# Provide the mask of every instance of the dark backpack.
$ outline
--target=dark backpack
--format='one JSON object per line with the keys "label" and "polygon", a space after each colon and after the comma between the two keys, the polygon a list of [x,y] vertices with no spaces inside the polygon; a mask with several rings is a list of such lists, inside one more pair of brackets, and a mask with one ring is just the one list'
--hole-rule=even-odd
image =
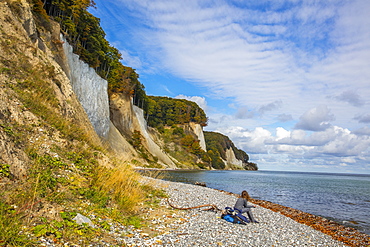
{"label": "dark backpack", "polygon": [[225,221],[231,222],[235,224],[243,224],[245,225],[250,222],[249,221],[239,210],[235,210],[229,207],[226,207],[221,216],[221,218],[227,220]]}

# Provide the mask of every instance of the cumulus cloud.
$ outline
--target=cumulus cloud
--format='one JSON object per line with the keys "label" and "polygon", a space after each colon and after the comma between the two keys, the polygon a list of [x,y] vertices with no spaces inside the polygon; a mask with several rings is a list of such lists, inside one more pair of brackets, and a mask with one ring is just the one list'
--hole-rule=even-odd
{"label": "cumulus cloud", "polygon": [[299,121],[295,126],[296,129],[300,129],[312,131],[321,131],[326,129],[330,127],[332,125],[328,122],[335,120],[334,116],[330,111],[327,106],[323,105],[316,107],[309,110],[305,113],[299,118]]}
{"label": "cumulus cloud", "polygon": [[174,98],[181,99],[185,99],[191,101],[192,101],[198,104],[198,106],[202,108],[205,111],[207,111],[208,107],[207,109],[207,103],[205,98],[204,97],[196,96],[191,96],[179,95]]}
{"label": "cumulus cloud", "polygon": [[268,150],[265,143],[272,137],[272,134],[267,130],[261,127],[258,127],[251,131],[245,129],[241,127],[229,127],[231,128],[224,129],[220,131],[218,131],[228,136],[237,143],[239,147],[244,148],[244,150],[248,150],[249,153],[266,153],[269,151]]}
{"label": "cumulus cloud", "polygon": [[358,136],[350,132],[349,130],[338,127],[333,127],[332,130],[335,135],[334,135],[332,140],[321,147],[318,152],[339,157],[350,156],[355,156],[369,150],[370,138],[363,136]]}
{"label": "cumulus cloud", "polygon": [[[229,136],[233,139],[237,146],[243,148],[246,152],[251,154],[251,160],[263,157],[264,161],[272,155],[280,155],[280,159],[290,159],[291,162],[301,162],[302,159],[311,160],[310,162],[316,162],[321,161],[327,168],[337,166],[341,164],[352,165],[356,163],[362,164],[370,162],[370,136],[363,135],[359,135],[346,129],[336,126],[332,126],[321,131],[311,133],[301,129],[290,131],[280,127],[276,128],[276,132],[272,133],[265,129],[260,127],[250,130],[239,127],[232,127],[218,131]],[[362,156],[362,160],[358,159]],[[252,154],[258,154],[257,156]]]}
{"label": "cumulus cloud", "polygon": [[[220,99],[228,99],[227,103],[236,113],[232,116],[224,111],[212,114],[209,121],[213,129],[228,135],[246,151],[259,155],[262,165],[268,163],[277,164],[281,161],[293,164],[304,164],[311,163],[317,166],[352,166],[356,164],[348,159],[336,159],[342,155],[363,164],[369,161],[369,152],[367,148],[370,128],[359,125],[370,123],[370,116],[367,112],[368,100],[363,96],[370,95],[369,79],[370,75],[370,20],[368,0],[338,1],[272,1],[263,7],[258,1],[197,1],[145,0],[138,1],[122,0],[97,0],[99,6],[103,5],[107,8],[114,6],[117,10],[112,9],[108,16],[115,16],[116,20],[110,20],[108,24],[120,22],[115,27],[126,26],[124,30],[114,29],[110,36],[116,33],[125,39],[121,41],[135,53],[123,52],[126,61],[138,68],[139,74],[148,72],[167,73],[210,90],[204,94]],[[208,104],[199,92],[199,98],[183,97],[198,103],[205,110]],[[217,110],[217,104],[208,107]],[[119,49],[126,51],[127,47]]]}

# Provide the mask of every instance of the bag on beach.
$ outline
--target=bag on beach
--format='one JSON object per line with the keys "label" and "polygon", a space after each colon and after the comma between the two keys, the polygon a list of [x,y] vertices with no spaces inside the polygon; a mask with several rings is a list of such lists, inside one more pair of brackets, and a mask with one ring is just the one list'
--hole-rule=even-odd
{"label": "bag on beach", "polygon": [[228,207],[226,207],[221,216],[221,218],[229,222],[236,224],[242,224],[247,225],[245,224],[249,223],[249,220],[237,210],[233,210],[232,208]]}

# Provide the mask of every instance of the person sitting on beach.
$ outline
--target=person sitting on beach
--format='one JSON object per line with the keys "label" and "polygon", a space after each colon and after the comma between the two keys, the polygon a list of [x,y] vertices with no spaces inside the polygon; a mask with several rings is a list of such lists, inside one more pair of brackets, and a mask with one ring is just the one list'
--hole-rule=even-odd
{"label": "person sitting on beach", "polygon": [[249,206],[247,203],[250,198],[250,197],[247,191],[242,191],[241,196],[238,198],[234,207],[234,209],[240,211],[241,213],[245,213],[246,212],[249,218],[252,223],[259,223],[259,222],[255,220],[252,213],[251,208],[255,208],[255,206]]}

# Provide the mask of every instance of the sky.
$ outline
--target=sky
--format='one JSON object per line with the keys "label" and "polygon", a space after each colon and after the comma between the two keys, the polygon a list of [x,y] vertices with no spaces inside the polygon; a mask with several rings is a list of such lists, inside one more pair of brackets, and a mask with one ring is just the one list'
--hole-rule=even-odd
{"label": "sky", "polygon": [[135,68],[148,95],[182,98],[194,101],[205,111],[209,121],[204,130],[218,132],[228,136],[238,148],[244,150],[249,156],[251,162],[257,163],[260,170],[329,172],[338,173],[370,173],[370,2],[366,0],[273,0],[269,1],[223,0],[188,0],[94,0],[97,7],[89,11],[100,19],[108,41],[122,53],[122,64]]}

